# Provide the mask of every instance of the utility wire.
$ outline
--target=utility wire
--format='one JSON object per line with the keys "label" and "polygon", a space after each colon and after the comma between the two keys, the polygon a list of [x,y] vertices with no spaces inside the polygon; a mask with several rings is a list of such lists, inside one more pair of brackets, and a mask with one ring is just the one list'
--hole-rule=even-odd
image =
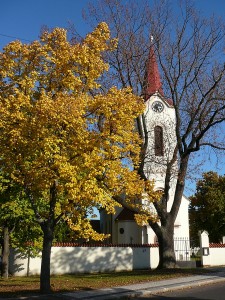
{"label": "utility wire", "polygon": [[0,32],[0,36],[2,36],[15,39],[27,41],[28,42],[33,42],[30,40],[26,39],[13,36],[2,34]]}

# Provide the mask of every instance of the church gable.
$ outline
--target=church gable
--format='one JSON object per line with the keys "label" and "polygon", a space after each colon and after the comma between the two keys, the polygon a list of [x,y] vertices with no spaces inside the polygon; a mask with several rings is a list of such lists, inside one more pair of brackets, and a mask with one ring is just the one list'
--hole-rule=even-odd
{"label": "church gable", "polygon": [[118,215],[115,220],[118,221],[134,221],[134,212],[128,209],[129,208],[124,208]]}

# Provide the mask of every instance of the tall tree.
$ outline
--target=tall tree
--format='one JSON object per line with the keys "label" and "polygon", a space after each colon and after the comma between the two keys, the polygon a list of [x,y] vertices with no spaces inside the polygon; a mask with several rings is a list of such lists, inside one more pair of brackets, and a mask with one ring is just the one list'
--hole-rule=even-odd
{"label": "tall tree", "polygon": [[197,182],[196,191],[194,196],[190,197],[191,201],[190,208],[190,229],[192,237],[194,238],[198,236],[198,231],[206,230],[209,234],[210,242],[221,242],[224,235],[225,237],[225,176],[220,176],[215,172],[208,172],[202,174],[202,179]]}
{"label": "tall tree", "polygon": [[35,222],[34,215],[33,211],[29,202],[21,186],[14,182],[6,175],[1,172],[0,175],[0,238],[2,246],[2,268],[1,273],[4,278],[8,278],[9,268],[9,259],[10,247],[19,249],[21,253],[26,256],[28,255],[31,256],[36,254],[40,249],[41,239],[40,235],[41,231],[40,226]]}
{"label": "tall tree", "polygon": [[[173,244],[174,223],[180,206],[190,161],[199,150],[209,147],[225,150],[224,134],[220,134],[223,130],[223,126],[225,119],[225,95],[224,86],[225,78],[224,49],[225,33],[223,20],[216,18],[204,18],[194,7],[191,1],[161,1],[157,1],[151,8],[147,2],[141,1],[100,0],[90,4],[86,12],[87,19],[93,23],[103,19],[109,24],[112,34],[118,38],[118,46],[115,52],[107,54],[107,59],[112,68],[111,77],[108,77],[103,81],[107,89],[107,78],[119,85],[125,87],[130,86],[137,95],[145,94],[145,68],[150,46],[150,35],[154,36],[154,46],[161,72],[164,94],[171,100],[175,111],[176,119],[175,129],[176,143],[171,157],[167,162],[165,173],[164,193],[160,202],[155,202],[154,205],[161,223],[153,223],[150,219],[149,223],[158,237],[160,253],[159,268],[170,268],[176,266]],[[138,127],[142,141],[141,162],[139,166],[139,174],[143,179],[148,180],[144,168],[145,164],[152,161],[147,152],[148,132],[145,122],[144,116],[142,116],[143,126]],[[169,192],[174,176],[177,178],[172,207],[168,207]]]}
{"label": "tall tree", "polygon": [[[34,211],[36,220],[40,225],[43,232],[43,240],[40,285],[41,292],[50,292],[50,263],[51,247],[56,225],[62,217],[72,229],[81,232],[83,237],[101,240],[105,236],[94,231],[87,216],[92,207],[97,205],[104,208],[109,212],[113,212],[117,202],[113,200],[113,196],[126,193],[131,199],[142,194],[146,184],[134,170],[137,165],[140,141],[134,127],[134,120],[144,109],[142,98],[133,95],[130,88],[119,90],[113,87],[105,95],[99,92],[100,85],[97,80],[108,68],[108,64],[103,61],[103,54],[115,47],[116,41],[111,39],[107,23],[102,23],[80,43],[69,43],[65,30],[57,28],[50,32],[43,32],[41,39],[30,44],[23,44],[19,41],[13,42],[6,46],[0,54],[0,92],[1,168],[9,173],[12,179],[22,185]],[[158,194],[151,192],[153,187],[148,183],[148,190],[151,195],[150,201]]]}

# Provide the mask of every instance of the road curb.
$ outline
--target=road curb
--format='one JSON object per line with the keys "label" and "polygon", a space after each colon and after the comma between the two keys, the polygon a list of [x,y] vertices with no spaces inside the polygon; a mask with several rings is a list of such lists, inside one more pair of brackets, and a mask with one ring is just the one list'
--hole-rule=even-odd
{"label": "road curb", "polygon": [[86,293],[81,294],[71,293],[67,293],[60,295],[65,297],[65,299],[72,300],[84,300],[93,299],[97,300],[114,299],[127,299],[137,297],[152,295],[156,295],[160,293],[163,293],[177,290],[182,289],[195,287],[203,285],[211,284],[220,282],[225,281],[225,277],[216,278],[213,276],[212,278],[198,279],[199,280],[194,279],[190,281],[186,282],[175,282],[166,284],[159,286],[151,286],[134,290],[134,289],[130,290],[126,289],[118,288],[115,292],[111,292],[107,293],[107,291],[103,291]]}

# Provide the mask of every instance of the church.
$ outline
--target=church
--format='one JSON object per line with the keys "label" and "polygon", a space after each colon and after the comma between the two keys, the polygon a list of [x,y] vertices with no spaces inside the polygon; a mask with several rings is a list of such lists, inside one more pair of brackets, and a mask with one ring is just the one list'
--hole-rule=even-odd
{"label": "church", "polygon": [[[176,122],[175,111],[172,100],[165,98],[163,90],[158,65],[153,45],[151,45],[146,66],[144,97],[146,107],[144,114],[145,128],[148,134],[148,143],[144,166],[144,171],[147,178],[155,181],[155,190],[163,190],[167,163],[172,158],[172,154],[176,144],[175,126]],[[133,212],[126,208],[117,208],[116,214],[107,215],[104,210],[100,211],[100,224],[101,232],[111,234],[107,242],[114,244],[153,244],[157,243],[157,238],[154,232],[149,225],[142,226],[138,226],[135,221]],[[174,226],[174,238],[184,238],[189,240],[189,218],[188,213],[189,199],[183,195],[179,211]],[[168,210],[171,208],[175,190],[176,180],[176,168],[173,173],[168,204]]]}

